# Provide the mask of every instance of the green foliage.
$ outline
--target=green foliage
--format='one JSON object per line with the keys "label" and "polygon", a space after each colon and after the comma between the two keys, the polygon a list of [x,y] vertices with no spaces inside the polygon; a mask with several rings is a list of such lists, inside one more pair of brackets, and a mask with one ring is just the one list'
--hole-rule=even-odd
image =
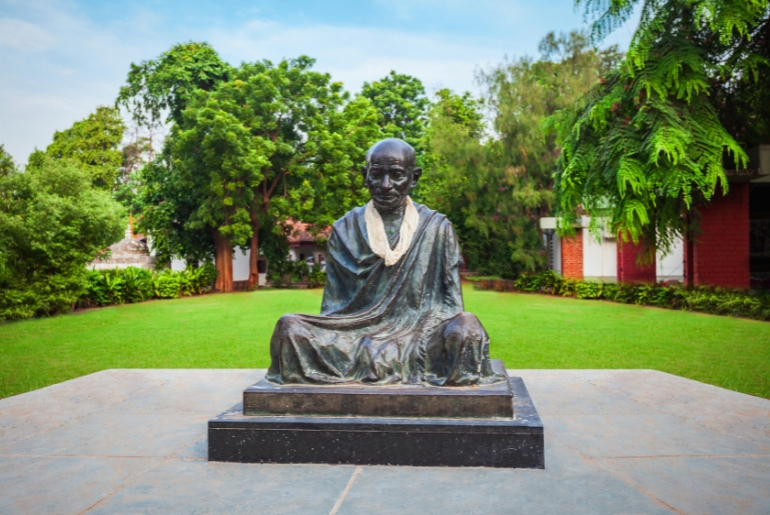
{"label": "green foliage", "polygon": [[419,156],[422,152],[422,140],[427,122],[427,113],[430,102],[426,96],[424,86],[419,79],[405,74],[401,74],[391,71],[388,76],[371,83],[365,82],[359,96],[369,99],[379,113],[379,124],[383,133],[383,137],[393,137],[405,140],[417,150]]}
{"label": "green foliage", "polygon": [[155,154],[151,138],[146,136],[139,136],[139,128],[136,126],[136,132],[132,141],[122,147],[122,162],[113,192],[113,198],[122,204],[131,214],[141,214],[144,206],[138,193],[141,185],[141,170],[152,162]]}
{"label": "green foliage", "polygon": [[76,303],[82,308],[105,306],[139,302],[155,298],[166,299],[205,293],[212,289],[218,271],[212,264],[207,263],[197,268],[189,267],[181,271],[164,270],[159,273],[140,268],[130,267],[124,269],[102,270],[89,270],[86,277],[87,287]]}
{"label": "green foliage", "polygon": [[166,121],[180,123],[183,111],[196,91],[201,90],[207,91],[213,88],[218,82],[227,80],[232,68],[223,61],[208,43],[190,42],[176,45],[156,59],[136,64],[132,63],[125,86],[121,87],[116,104],[124,107],[132,113],[133,118],[139,125],[151,128],[155,127],[161,122],[164,112],[168,113]]}
{"label": "green foliage", "polygon": [[[712,93],[711,98],[723,127],[744,149],[770,142],[770,80],[757,80],[757,77],[765,78],[770,76],[770,16],[766,16],[752,33],[751,38],[744,42],[746,53],[756,57],[756,69],[754,73],[723,75],[717,75],[711,78]],[[706,42],[704,38],[703,43],[709,46],[720,44],[717,40]],[[735,165],[727,160],[725,164],[728,169],[735,168]],[[709,54],[714,53],[713,49],[708,51]]]}
{"label": "green foliage", "polygon": [[[612,232],[625,241],[645,241],[651,254],[656,247],[666,249],[679,237],[693,231],[697,216],[696,206],[712,198],[720,185],[726,194],[727,181],[723,168],[723,157],[728,153],[740,168],[746,166],[746,154],[721,124],[713,97],[715,80],[722,91],[736,83],[756,85],[758,66],[768,63],[750,44],[756,31],[767,23],[768,0],[644,0],[641,21],[622,64],[607,74],[581,99],[549,120],[548,126],[556,132],[563,147],[555,180],[557,215],[564,220],[563,229],[567,233],[580,208],[590,212],[593,220],[606,219]],[[633,10],[636,0],[585,0],[586,13],[594,16],[593,33],[597,39],[603,37],[625,20]]]}
{"label": "green foliage", "polygon": [[677,284],[654,284],[606,283],[566,279],[551,270],[536,274],[523,274],[513,282],[500,279],[484,279],[475,282],[475,288],[484,290],[511,291],[539,293],[584,299],[607,300],[621,303],[654,306],[662,308],[704,312],[713,314],[735,316],[770,321],[770,291],[747,291],[708,287],[686,288]]}
{"label": "green foliage", "polygon": [[[52,143],[45,149],[45,155],[55,159],[71,158],[80,162],[89,173],[94,186],[111,191],[116,181],[122,161],[122,154],[118,148],[123,136],[125,125],[117,108],[98,107],[96,111],[85,119],[74,123],[72,127],[63,131],[55,132]],[[44,158],[38,150],[30,158],[30,167],[34,167],[37,163],[44,162]]]}
{"label": "green foliage", "polygon": [[198,208],[190,213],[187,223],[192,228],[213,227],[233,243],[246,247],[259,227],[271,221],[290,217],[321,226],[330,224],[345,212],[361,202],[364,191],[358,167],[363,160],[365,149],[380,136],[376,121],[376,113],[365,99],[349,100],[340,83],[332,83],[329,75],[311,71],[312,59],[302,57],[274,65],[268,61],[243,65],[232,73],[232,78],[208,92],[199,90],[183,114],[183,121],[173,128],[169,141],[175,178],[191,198],[197,199]]}
{"label": "green foliage", "polygon": [[[311,71],[314,60],[304,57],[274,64],[269,61],[242,64],[238,69],[229,69],[227,77],[207,88],[200,88],[185,97],[185,107],[176,119],[163,154],[141,172],[141,201],[146,206],[140,226],[151,235],[162,261],[173,255],[199,260],[212,255],[214,231],[233,244],[248,248],[264,236],[263,227],[277,227],[275,221],[290,217],[322,227],[331,224],[345,212],[361,202],[365,192],[358,167],[363,161],[366,148],[381,136],[377,122],[377,113],[365,98],[351,99],[329,75]],[[268,238],[281,236],[268,232]]]}
{"label": "green foliage", "polygon": [[[214,257],[214,234],[210,229],[190,221],[201,206],[201,199],[194,196],[194,191],[174,172],[170,147],[165,145],[161,154],[145,166],[134,166],[146,156],[152,157],[152,149],[148,142],[139,138],[124,151],[125,179],[115,194],[124,204],[143,212],[138,220],[138,228],[152,236],[160,268],[176,255],[190,262],[198,262]],[[166,123],[179,124],[182,120],[182,113],[196,92],[211,90],[218,82],[226,81],[232,70],[207,43],[190,42],[176,45],[155,59],[137,64],[132,63],[125,86],[121,88],[116,104],[128,110],[137,126],[153,130],[163,123],[164,114]]]}
{"label": "green foliage", "polygon": [[189,262],[199,262],[210,260],[214,254],[214,238],[211,230],[199,224],[190,223],[199,208],[199,199],[193,193],[171,164],[170,148],[166,146],[161,154],[139,172],[139,200],[144,207],[138,222],[139,229],[152,237],[152,245],[156,255],[157,266],[162,269],[173,257],[180,257]]}
{"label": "green foliage", "polygon": [[163,299],[178,298],[181,291],[182,282],[180,276],[167,268],[156,275],[154,283],[155,291],[155,295],[159,298]]}
{"label": "green foliage", "polygon": [[[548,213],[552,202],[551,183],[556,164],[557,148],[553,137],[544,137],[539,128],[545,118],[574,101],[618,58],[615,50],[598,51],[590,47],[585,34],[573,33],[568,36],[548,35],[541,44],[542,58],[538,61],[527,58],[505,63],[480,74],[479,81],[485,89],[481,101],[474,100],[468,93],[461,96],[446,90],[439,91],[430,113],[430,123],[425,139],[424,173],[415,196],[430,206],[446,214],[455,225],[467,266],[484,274],[515,278],[523,271],[533,271],[543,267],[545,258],[537,220]],[[482,110],[486,106],[494,122],[492,135],[484,135]]]}
{"label": "green foliage", "polygon": [[325,286],[326,278],[326,273],[322,269],[321,263],[316,263],[309,269],[308,276],[308,288],[320,288]]}
{"label": "green foliage", "polygon": [[121,238],[124,228],[124,213],[121,206],[112,200],[107,192],[91,188],[92,175],[79,162],[69,159],[54,159],[41,155],[36,166],[22,172],[13,167],[0,146],[0,320],[24,318],[68,312],[85,287],[86,266],[98,252]]}
{"label": "green foliage", "polygon": [[[273,287],[280,288],[290,288],[293,284],[307,281],[311,272],[310,268],[304,260],[293,261],[287,259],[276,262],[271,262],[268,268],[268,272],[267,276]],[[317,281],[317,277],[312,280]]]}

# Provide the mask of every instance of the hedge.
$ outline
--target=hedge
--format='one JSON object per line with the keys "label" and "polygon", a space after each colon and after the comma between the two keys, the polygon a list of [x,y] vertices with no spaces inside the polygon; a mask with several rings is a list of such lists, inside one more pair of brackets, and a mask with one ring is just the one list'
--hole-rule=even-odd
{"label": "hedge", "polygon": [[181,271],[164,270],[160,272],[156,272],[141,268],[132,267],[108,270],[92,270],[88,271],[86,290],[77,301],[77,307],[84,308],[139,302],[155,298],[166,299],[205,293],[212,289],[217,275],[217,270],[213,265],[207,264],[197,268],[189,267]]}
{"label": "hedge", "polygon": [[622,303],[652,306],[663,308],[692,311],[749,318],[766,321],[770,320],[770,292],[737,290],[715,287],[703,287],[687,288],[679,284],[651,284],[605,283],[564,278],[552,270],[535,274],[522,274],[517,280],[506,280],[494,278],[484,278],[474,281],[476,289],[487,290],[538,293],[583,299],[605,300]]}

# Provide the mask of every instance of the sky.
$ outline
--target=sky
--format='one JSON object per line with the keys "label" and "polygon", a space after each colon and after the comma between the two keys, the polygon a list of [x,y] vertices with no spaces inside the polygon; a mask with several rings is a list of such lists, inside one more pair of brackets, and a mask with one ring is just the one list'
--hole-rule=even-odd
{"label": "sky", "polygon": [[[0,142],[20,165],[35,148],[44,149],[52,140],[54,131],[66,129],[102,105],[112,105],[132,63],[155,58],[175,44],[188,41],[206,41],[231,65],[266,59],[275,61],[307,54],[316,59],[315,70],[330,73],[334,81],[342,81],[348,91],[358,92],[364,82],[378,80],[392,70],[421,78],[429,95],[443,87],[478,94],[475,73],[511,58],[538,55],[538,42],[549,32],[566,32],[587,27],[582,10],[575,9],[573,0],[278,0],[187,1],[119,0],[0,0]],[[626,48],[639,18],[635,17],[601,43]]]}

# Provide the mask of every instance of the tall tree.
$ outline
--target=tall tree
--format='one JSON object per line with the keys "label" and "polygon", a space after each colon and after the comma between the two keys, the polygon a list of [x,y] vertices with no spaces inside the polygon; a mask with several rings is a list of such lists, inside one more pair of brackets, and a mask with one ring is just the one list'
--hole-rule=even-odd
{"label": "tall tree", "polygon": [[430,103],[425,94],[424,86],[420,80],[412,76],[391,71],[386,77],[372,83],[364,82],[360,95],[369,99],[380,114],[379,124],[386,136],[399,138],[405,140],[417,150],[419,156],[422,152],[422,139],[427,121],[427,113]]}
{"label": "tall tree", "polygon": [[226,81],[232,69],[228,64],[222,61],[217,53],[209,44],[200,42],[190,42],[176,45],[156,59],[131,65],[126,85],[121,87],[116,104],[125,107],[140,126],[154,128],[164,121],[180,123],[183,111],[197,90],[210,91],[218,82]]}
{"label": "tall tree", "polygon": [[130,214],[141,214],[143,206],[138,195],[138,191],[140,184],[140,171],[154,159],[154,151],[151,136],[140,135],[138,125],[133,132],[131,140],[122,146],[121,150],[122,156],[122,162],[113,191],[113,197],[128,209]]}
{"label": "tall tree", "polygon": [[[712,101],[723,127],[743,148],[749,148],[757,145],[770,143],[770,81],[756,79],[770,77],[770,16],[765,16],[752,33],[750,39],[745,42],[746,51],[754,55],[757,61],[756,73],[715,75],[711,77]],[[704,37],[703,43],[709,47],[720,44],[718,39],[709,39],[707,43]],[[707,50],[711,55],[715,50]]]}
{"label": "tall tree", "polygon": [[[558,215],[567,222],[573,219],[579,207],[608,220],[610,229],[624,240],[645,241],[650,257],[656,248],[668,249],[676,237],[692,233],[698,204],[711,199],[720,185],[725,194],[728,188],[722,160],[726,154],[740,166],[745,166],[746,156],[734,138],[719,121],[714,82],[756,84],[758,67],[767,62],[752,42],[766,24],[768,13],[768,0],[644,0],[641,4],[641,19],[622,64],[602,78],[587,95],[549,121],[563,146],[555,181]],[[594,16],[593,36],[601,39],[631,16],[638,0],[578,0],[585,8],[588,16]]]}
{"label": "tall tree", "polygon": [[190,223],[214,229],[217,256],[226,254],[232,244],[251,247],[250,286],[257,286],[257,264],[260,229],[272,220],[291,217],[323,226],[329,224],[360,200],[363,190],[357,167],[363,160],[365,149],[380,136],[376,112],[367,99],[360,98],[350,101],[341,84],[332,82],[329,75],[311,71],[314,60],[303,56],[295,60],[285,60],[275,65],[268,61],[244,65],[232,73],[232,78],[208,92],[198,92],[183,115],[183,121],[172,130],[170,142],[174,160],[173,165],[182,181],[203,201],[190,218]]}
{"label": "tall tree", "polygon": [[[485,273],[514,277],[524,270],[534,270],[543,265],[545,257],[538,225],[538,218],[548,213],[552,202],[551,186],[558,150],[553,137],[545,137],[541,131],[543,120],[560,108],[566,107],[587,90],[617,59],[615,48],[599,52],[590,45],[585,35],[575,32],[568,35],[549,34],[539,45],[543,56],[538,60],[523,58],[501,64],[478,75],[484,92],[481,101],[475,101],[467,94],[462,97],[442,90],[431,113],[431,124],[426,136],[426,170],[419,191],[430,204],[446,210],[458,230],[462,247],[469,266]],[[483,108],[487,108],[492,130],[485,135],[481,114]]]}
{"label": "tall tree", "polygon": [[[199,206],[201,199],[198,193],[190,188],[173,166],[170,147],[166,146],[155,159],[139,171],[138,202],[142,208],[142,213],[138,221],[139,229],[151,236],[153,249],[156,255],[157,266],[163,266],[175,258],[181,258],[192,264],[210,261],[215,258],[214,238],[211,229],[199,223],[194,223],[193,216]],[[217,263],[218,272],[226,276],[229,259]]]}
{"label": "tall tree", "polygon": [[124,213],[121,206],[111,199],[109,193],[91,187],[92,172],[72,158],[54,159],[49,156],[41,156],[36,166],[23,172],[15,168],[0,145],[0,320],[67,312],[85,288],[86,265],[103,248],[120,239],[124,229]]}
{"label": "tall tree", "polygon": [[[128,110],[137,126],[147,129],[151,136],[164,122],[173,126],[183,122],[183,112],[197,91],[209,91],[228,78],[232,70],[207,43],[190,42],[176,45],[155,59],[131,65],[126,84],[120,90],[116,104]],[[153,237],[153,246],[159,256],[158,263],[164,263],[172,257],[179,256],[195,263],[213,255],[215,234],[203,225],[186,222],[191,212],[203,199],[193,197],[195,191],[174,189],[185,187],[173,174],[172,157],[169,148],[164,148],[164,153],[142,169],[136,187],[140,192],[138,200],[127,199],[142,206],[143,212],[139,220],[140,227]],[[224,259],[217,259],[218,281],[232,282],[231,255]],[[152,153],[154,142],[151,137],[147,143]],[[131,197],[130,192],[123,191],[125,197]]]}
{"label": "tall tree", "polygon": [[[122,160],[122,156],[119,146],[123,137],[125,126],[118,109],[103,106],[83,120],[75,122],[71,128],[55,132],[52,143],[45,149],[45,155],[58,159],[72,158],[83,164],[91,176],[92,184],[96,187],[107,190],[112,189],[118,176]],[[37,151],[30,159],[30,164],[34,167],[44,157]]]}

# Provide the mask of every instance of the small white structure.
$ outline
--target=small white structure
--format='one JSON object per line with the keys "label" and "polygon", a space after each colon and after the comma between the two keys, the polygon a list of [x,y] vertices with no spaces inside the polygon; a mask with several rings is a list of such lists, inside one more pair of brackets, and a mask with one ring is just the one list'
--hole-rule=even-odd
{"label": "small white structure", "polygon": [[155,268],[156,257],[150,254],[146,240],[140,235],[134,236],[130,223],[126,229],[124,239],[110,246],[110,253],[109,257],[105,259],[95,258],[87,267],[94,270],[106,270],[119,268],[122,269],[130,267],[144,268],[152,270]]}

